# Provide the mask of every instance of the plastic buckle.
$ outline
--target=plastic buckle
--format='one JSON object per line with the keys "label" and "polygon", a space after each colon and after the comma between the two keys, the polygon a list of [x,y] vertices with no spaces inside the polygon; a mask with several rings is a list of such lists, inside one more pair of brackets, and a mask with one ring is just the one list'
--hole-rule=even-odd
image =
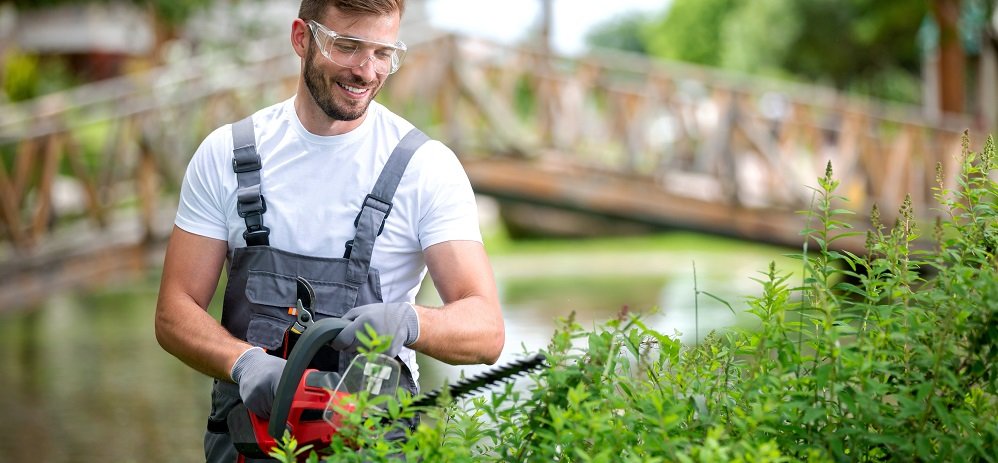
{"label": "plastic buckle", "polygon": [[[371,207],[383,212],[385,214],[381,224],[378,230],[377,236],[381,235],[383,231],[389,215],[393,207],[393,203],[382,200],[370,194],[368,194],[362,204],[361,210],[357,215],[354,222],[355,229],[359,224],[359,220],[364,208],[367,207]],[[380,205],[381,207],[376,207]]]}
{"label": "plastic buckle", "polygon": [[261,225],[259,227],[252,230],[248,229],[243,232],[243,236],[248,246],[265,245],[269,245],[269,228]]}
{"label": "plastic buckle", "polygon": [[261,207],[259,210],[254,209],[252,210],[244,210],[244,203],[237,203],[237,212],[240,218],[245,218],[254,214],[261,215],[267,211],[267,205],[264,195],[259,196]]}
{"label": "plastic buckle", "polygon": [[248,172],[259,170],[262,168],[261,159],[257,156],[253,158],[252,162],[244,162],[242,163],[238,162],[237,158],[233,158],[232,161],[233,171],[238,174]]}

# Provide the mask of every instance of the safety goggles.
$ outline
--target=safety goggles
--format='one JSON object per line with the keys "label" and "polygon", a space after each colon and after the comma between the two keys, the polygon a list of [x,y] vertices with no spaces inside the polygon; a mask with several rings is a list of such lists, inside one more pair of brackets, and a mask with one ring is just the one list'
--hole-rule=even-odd
{"label": "safety goggles", "polygon": [[349,68],[360,67],[370,61],[375,72],[380,75],[394,74],[399,68],[407,50],[406,45],[401,41],[397,41],[393,44],[350,37],[342,36],[313,20],[309,20],[309,24],[319,50],[325,57],[337,65]]}

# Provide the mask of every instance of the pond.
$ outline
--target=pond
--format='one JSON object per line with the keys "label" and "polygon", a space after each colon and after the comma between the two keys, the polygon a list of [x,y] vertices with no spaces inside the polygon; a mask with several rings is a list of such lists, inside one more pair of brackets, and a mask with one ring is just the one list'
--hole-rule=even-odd
{"label": "pond", "polygon": [[[201,442],[208,405],[209,380],[161,350],[153,335],[153,315],[160,273],[155,271],[128,281],[110,282],[94,293],[55,294],[39,308],[0,317],[0,410],[0,461],[85,462],[144,462],[203,461]],[[757,293],[759,286],[752,280],[774,260],[784,269],[793,267],[784,249],[691,234],[674,233],[630,238],[504,242],[489,249],[503,305],[507,337],[500,364],[545,347],[555,329],[557,318],[572,315],[586,328],[616,316],[622,307],[645,314],[646,321],[667,335],[675,333],[688,343],[714,329],[746,322],[744,297]],[[486,369],[482,366],[452,367],[430,358],[420,358],[424,391]],[[418,301],[429,305],[437,302],[431,284],[425,284]],[[730,308],[711,296],[726,300]]]}

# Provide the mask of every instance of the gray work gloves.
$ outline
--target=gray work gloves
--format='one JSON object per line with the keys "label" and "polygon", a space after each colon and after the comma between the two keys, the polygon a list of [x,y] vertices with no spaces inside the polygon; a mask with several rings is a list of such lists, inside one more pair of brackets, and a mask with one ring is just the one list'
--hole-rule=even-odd
{"label": "gray work gloves", "polygon": [[248,410],[262,418],[269,418],[280,379],[287,360],[266,353],[261,347],[254,347],[243,352],[232,367],[231,376],[234,382],[238,384],[240,397]]}
{"label": "gray work gloves", "polygon": [[342,319],[351,321],[330,344],[334,349],[351,353],[356,353],[361,344],[357,332],[365,332],[364,324],[369,324],[379,335],[392,337],[390,345],[384,354],[393,358],[398,355],[403,346],[410,346],[419,338],[419,321],[415,309],[410,303],[404,302],[396,303],[377,303],[355,307],[342,316]]}

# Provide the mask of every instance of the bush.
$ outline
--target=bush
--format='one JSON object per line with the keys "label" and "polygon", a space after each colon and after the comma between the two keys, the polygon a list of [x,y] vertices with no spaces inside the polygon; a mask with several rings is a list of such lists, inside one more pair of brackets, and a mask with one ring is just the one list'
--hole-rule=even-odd
{"label": "bush", "polygon": [[79,84],[79,79],[73,76],[63,61],[59,59],[43,59],[37,55],[20,52],[16,49],[9,49],[0,72],[0,103],[7,102],[16,102],[33,99],[49,93],[63,90]]}
{"label": "bush", "polygon": [[998,402],[995,359],[998,348],[998,298],[996,184],[991,178],[995,149],[989,138],[982,153],[970,153],[965,140],[962,170],[956,190],[936,189],[943,217],[934,226],[935,249],[922,252],[911,247],[919,232],[908,200],[900,207],[900,220],[888,230],[880,222],[875,208],[872,230],[867,234],[868,254],[860,256],[834,250],[834,242],[851,233],[841,215],[849,213],[832,207],[839,201],[830,164],[815,193],[814,227],[804,231],[816,249],[799,254],[803,276],[798,284],[772,266],[758,278],[762,294],[748,299],[748,311],[760,319],[758,328],[710,334],[700,345],[688,346],[645,325],[639,317],[624,315],[588,332],[570,319],[565,320],[546,350],[550,367],[532,376],[525,388],[509,385],[490,394],[425,410],[424,423],[402,443],[382,439],[390,421],[416,413],[405,396],[382,411],[354,414],[334,441],[335,461],[391,461],[401,453],[409,461],[546,461],[610,462],[803,461],[995,461],[998,454]]}

